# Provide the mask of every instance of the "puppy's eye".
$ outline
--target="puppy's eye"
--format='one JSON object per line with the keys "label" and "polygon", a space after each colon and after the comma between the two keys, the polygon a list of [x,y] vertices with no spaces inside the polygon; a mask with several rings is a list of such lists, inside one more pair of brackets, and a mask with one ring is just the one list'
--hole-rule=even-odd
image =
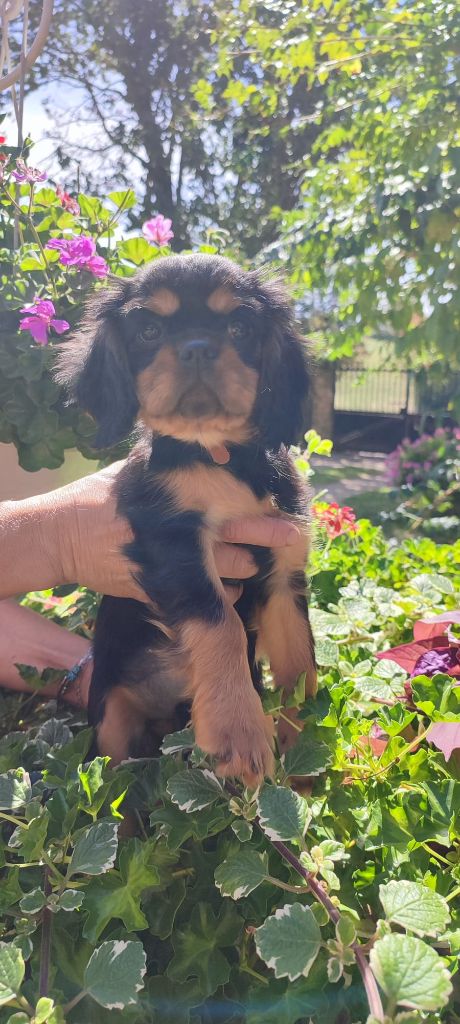
{"label": "puppy's eye", "polygon": [[228,329],[230,334],[233,339],[237,341],[244,341],[253,337],[254,333],[254,326],[248,319],[240,317],[236,317],[231,320]]}
{"label": "puppy's eye", "polygon": [[137,333],[138,340],[145,343],[150,343],[158,341],[161,337],[163,333],[163,327],[159,322],[151,321],[140,329]]}

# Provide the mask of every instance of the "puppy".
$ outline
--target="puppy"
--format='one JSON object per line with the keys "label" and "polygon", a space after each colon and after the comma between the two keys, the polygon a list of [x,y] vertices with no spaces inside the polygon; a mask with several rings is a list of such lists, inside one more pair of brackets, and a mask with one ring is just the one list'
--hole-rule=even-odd
{"label": "puppy", "polygon": [[[133,277],[94,297],[78,335],[62,347],[57,376],[75,402],[94,417],[97,424],[95,447],[109,448],[129,435],[137,419],[144,429],[122,472],[117,495],[119,512],[129,520],[134,538],[126,552],[138,567],[137,577],[150,603],[104,596],[96,625],[88,717],[96,729],[98,750],[116,762],[145,753],[151,734],[170,729],[176,707],[190,699],[197,744],[216,759],[219,775],[239,777],[252,788],[273,772],[272,724],[264,715],[259,694],[262,658],[268,659],[275,683],[288,695],[304,671],[308,696],[316,692],[315,664],[304,579],[309,534],[305,491],[286,446],[299,440],[308,381],[303,342],[298,335],[287,296],[279,283],[263,281],[256,272],[245,272],[227,259],[204,254],[156,259]],[[215,567],[213,544],[223,523],[231,518],[258,515],[291,517],[301,531],[297,544],[278,550],[251,548],[259,570],[233,607]]]}

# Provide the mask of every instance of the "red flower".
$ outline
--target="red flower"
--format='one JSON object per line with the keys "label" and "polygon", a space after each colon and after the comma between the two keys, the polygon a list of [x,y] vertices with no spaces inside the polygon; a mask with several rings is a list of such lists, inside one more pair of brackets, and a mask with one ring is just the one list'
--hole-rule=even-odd
{"label": "red flower", "polygon": [[347,506],[340,507],[336,502],[326,504],[317,504],[313,505],[313,511],[320,526],[325,527],[328,537],[332,539],[344,533],[355,533],[357,528],[356,517],[351,507]]}
{"label": "red flower", "polygon": [[5,144],[7,139],[6,135],[0,133],[0,145],[4,145]]}
{"label": "red flower", "polygon": [[73,198],[70,194],[63,190],[61,186],[57,186],[56,193],[61,202],[61,204],[67,211],[76,216],[80,215],[80,208],[77,200]]}

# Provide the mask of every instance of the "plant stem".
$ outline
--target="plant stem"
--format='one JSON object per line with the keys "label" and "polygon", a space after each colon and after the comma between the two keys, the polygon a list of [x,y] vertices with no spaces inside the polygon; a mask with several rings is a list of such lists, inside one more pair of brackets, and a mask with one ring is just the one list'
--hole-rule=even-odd
{"label": "plant stem", "polygon": [[80,992],[63,1007],[63,1012],[66,1017],[68,1012],[76,1006],[87,994],[86,990],[83,990]]}
{"label": "plant stem", "polygon": [[286,891],[294,893],[299,894],[305,893],[310,891],[309,886],[301,886],[291,885],[274,877],[270,875],[266,875],[266,880],[278,887]]}
{"label": "plant stem", "polygon": [[[44,997],[48,996],[49,975],[52,929],[52,913],[50,909],[45,906],[42,916],[41,945],[39,983],[39,996]],[[45,896],[50,896],[52,889],[49,876],[50,871],[47,865],[44,870],[45,881],[44,882],[44,890]]]}
{"label": "plant stem", "polygon": [[[314,875],[305,868],[295,854],[282,841],[269,839],[262,828],[259,818],[255,817],[254,822],[263,833],[265,837],[278,852],[283,859],[305,880],[307,886],[318,902],[322,904],[326,910],[331,921],[335,924],[340,920],[340,913]],[[384,1018],[383,1008],[376,981],[366,957],[358,943],[354,942],[351,947],[354,953],[357,966],[361,974],[368,1001],[371,1014],[379,1021],[383,1022]],[[232,784],[227,782],[226,786],[234,796],[239,796],[238,790]]]}
{"label": "plant stem", "polygon": [[460,886],[457,886],[453,891],[453,892],[449,894],[446,898],[446,901],[449,902],[455,898],[460,894]]}

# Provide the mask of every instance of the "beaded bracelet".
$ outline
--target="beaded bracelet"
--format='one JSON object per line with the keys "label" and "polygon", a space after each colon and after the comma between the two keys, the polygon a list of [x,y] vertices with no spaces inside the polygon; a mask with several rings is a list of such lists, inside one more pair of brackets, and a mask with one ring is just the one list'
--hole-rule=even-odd
{"label": "beaded bracelet", "polygon": [[[77,680],[86,664],[87,664],[92,660],[93,656],[92,650],[90,648],[86,653],[71,669],[67,671],[61,684],[58,691],[57,698],[59,700],[63,698],[70,688],[73,683]],[[81,691],[79,682],[77,682],[76,694],[80,705],[83,706]]]}

